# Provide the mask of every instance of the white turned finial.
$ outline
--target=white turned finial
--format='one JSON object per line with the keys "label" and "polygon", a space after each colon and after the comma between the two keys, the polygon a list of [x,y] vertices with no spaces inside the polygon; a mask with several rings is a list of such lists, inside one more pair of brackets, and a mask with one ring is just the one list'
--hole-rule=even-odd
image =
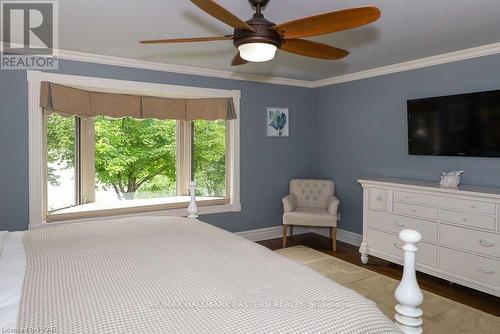
{"label": "white turned finial", "polygon": [[395,297],[398,303],[395,307],[396,312],[395,317],[397,324],[404,333],[411,334],[417,334],[422,333],[422,325],[423,321],[421,317],[423,312],[420,306],[423,301],[423,295],[416,278],[415,259],[415,252],[419,249],[414,245],[423,239],[419,232],[412,230],[402,230],[399,234],[399,238],[405,243],[402,248],[404,251],[404,268],[402,280],[395,291]]}
{"label": "white turned finial", "polygon": [[187,209],[188,216],[187,217],[189,218],[196,219],[200,216],[198,214],[199,212],[198,207],[196,203],[195,197],[196,187],[196,182],[191,180],[189,189],[190,195],[191,196],[189,205]]}
{"label": "white turned finial", "polygon": [[399,236],[400,239],[405,242],[411,244],[415,244],[421,241],[422,237],[420,233],[418,231],[407,229],[400,231]]}

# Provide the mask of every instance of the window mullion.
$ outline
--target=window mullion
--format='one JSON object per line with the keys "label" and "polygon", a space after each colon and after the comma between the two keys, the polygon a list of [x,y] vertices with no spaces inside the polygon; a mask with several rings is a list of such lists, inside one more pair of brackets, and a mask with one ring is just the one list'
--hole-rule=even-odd
{"label": "window mullion", "polygon": [[42,111],[42,148],[43,160],[42,165],[44,169],[43,172],[44,179],[43,180],[43,213],[42,211],[43,216],[43,220],[47,220],[46,219],[48,212],[48,147],[47,140],[48,142],[47,123],[47,118],[44,111]]}
{"label": "window mullion", "polygon": [[181,196],[182,192],[182,177],[183,155],[182,147],[183,147],[183,136],[184,131],[182,121],[177,120],[176,123],[176,194]]}
{"label": "window mullion", "polygon": [[231,163],[232,159],[231,150],[231,134],[230,121],[225,120],[225,154],[226,152],[225,161],[225,197],[227,198],[231,198],[232,196],[231,191],[231,170],[232,172]]}
{"label": "window mullion", "polygon": [[184,177],[185,183],[185,194],[189,196],[189,186],[193,176],[192,169],[192,163],[193,141],[193,122],[189,121],[185,122],[185,139],[184,143],[185,161],[184,169],[185,173]]}
{"label": "window mullion", "polygon": [[188,121],[183,121],[184,127],[184,131],[183,135],[184,135],[182,151],[183,149],[183,157],[182,176],[183,181],[182,185],[182,195],[189,195],[189,184],[191,180],[192,176],[192,122]]}
{"label": "window mullion", "polygon": [[81,123],[79,117],[75,117],[74,127],[75,139],[74,155],[75,177],[75,192],[74,196],[75,206],[82,205],[81,186],[82,182],[81,177],[82,166],[81,165],[81,139],[80,135],[82,131],[81,130]]}
{"label": "window mullion", "polygon": [[228,180],[227,195],[230,199],[231,204],[240,203],[239,192],[239,120],[237,119],[226,122],[228,131],[227,135],[229,144],[225,151],[228,152],[228,160],[229,166],[226,172],[228,176]]}
{"label": "window mullion", "polygon": [[80,121],[79,142],[80,152],[79,156],[80,160],[77,165],[80,166],[79,176],[80,182],[80,192],[79,196],[80,200],[80,204],[92,203],[95,202],[95,144],[94,140],[95,134],[95,122],[93,118],[82,118]]}
{"label": "window mullion", "polygon": [[187,185],[189,190],[189,186],[190,182],[194,180],[194,167],[193,163],[194,157],[194,141],[195,125],[194,121],[190,121],[192,122],[189,122],[189,138],[186,139],[186,143],[187,142],[189,147],[187,149],[188,159],[186,163],[186,170],[188,174]]}
{"label": "window mullion", "polygon": [[176,172],[177,194],[178,196],[188,195],[189,191],[189,183],[191,176],[191,122],[185,121],[177,121],[176,142],[177,151],[176,155]]}

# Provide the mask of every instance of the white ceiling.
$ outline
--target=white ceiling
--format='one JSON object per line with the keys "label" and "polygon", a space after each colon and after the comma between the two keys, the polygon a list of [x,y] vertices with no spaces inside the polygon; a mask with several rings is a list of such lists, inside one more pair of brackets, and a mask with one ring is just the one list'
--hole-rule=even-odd
{"label": "white ceiling", "polygon": [[[500,0],[320,0],[271,0],[264,13],[267,19],[277,23],[334,10],[364,5],[375,5],[381,9],[382,16],[376,23],[355,29],[314,38],[316,40],[349,50],[351,54],[347,58],[337,61],[327,61],[293,55],[281,51],[272,62],[245,65],[233,68],[229,64],[236,51],[230,41],[166,45],[139,45],[138,41],[144,39],[216,36],[232,33],[232,29],[203,12],[188,0],[59,0],[60,49],[181,65],[186,65],[245,73],[306,80],[316,80],[478,46],[500,41]],[[251,17],[251,8],[246,0],[218,0],[217,2],[244,20]]]}

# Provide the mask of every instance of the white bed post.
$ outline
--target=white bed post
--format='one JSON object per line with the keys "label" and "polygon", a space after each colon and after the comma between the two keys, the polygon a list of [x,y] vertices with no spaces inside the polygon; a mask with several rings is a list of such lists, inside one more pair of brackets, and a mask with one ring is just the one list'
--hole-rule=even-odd
{"label": "white bed post", "polygon": [[395,297],[398,303],[395,307],[396,312],[395,317],[397,324],[404,333],[409,334],[415,334],[422,333],[422,325],[423,321],[421,317],[423,312],[420,306],[423,301],[423,295],[416,278],[415,259],[415,254],[418,249],[415,245],[423,238],[419,232],[412,230],[402,230],[399,234],[399,238],[405,243],[403,247],[404,253],[404,268],[402,280],[395,291]]}
{"label": "white bed post", "polygon": [[196,182],[191,180],[189,189],[190,195],[190,202],[188,208],[187,207],[188,218],[196,219],[199,217],[198,212],[199,214],[199,210],[195,200]]}

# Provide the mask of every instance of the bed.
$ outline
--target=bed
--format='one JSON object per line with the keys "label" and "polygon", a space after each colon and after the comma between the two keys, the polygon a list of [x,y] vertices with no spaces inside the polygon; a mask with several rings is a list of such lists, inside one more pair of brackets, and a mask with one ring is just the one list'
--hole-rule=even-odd
{"label": "bed", "polygon": [[62,333],[342,333],[400,333],[401,329],[384,316],[374,303],[302,265],[279,255],[253,242],[195,219],[176,217],[129,217],[99,222],[75,223],[20,232],[0,232],[0,265],[1,269],[0,328],[27,332]]}

